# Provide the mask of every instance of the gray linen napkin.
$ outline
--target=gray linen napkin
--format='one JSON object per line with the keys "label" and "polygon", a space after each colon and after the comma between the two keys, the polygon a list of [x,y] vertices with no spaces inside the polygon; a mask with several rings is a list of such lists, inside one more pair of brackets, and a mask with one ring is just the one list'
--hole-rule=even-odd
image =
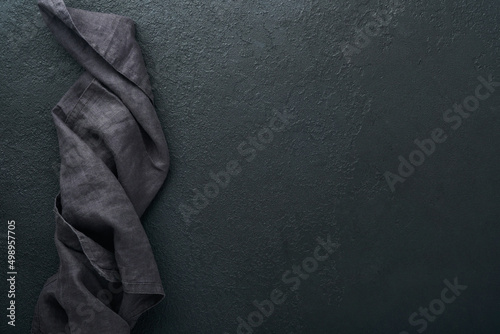
{"label": "gray linen napkin", "polygon": [[55,242],[60,260],[58,272],[47,280],[41,292],[35,309],[31,334],[58,334],[63,333],[82,334],[129,333],[141,314],[161,301],[165,296],[156,262],[149,241],[141,223],[140,218],[165,180],[169,165],[169,155],[166,141],[154,108],[152,91],[140,48],[135,38],[135,23],[129,18],[117,15],[93,12],[66,7],[62,0],[37,0],[43,19],[60,44],[84,67],[85,71],[51,111],[57,131],[61,161],[60,176],[60,190],[54,201],[56,227]]}

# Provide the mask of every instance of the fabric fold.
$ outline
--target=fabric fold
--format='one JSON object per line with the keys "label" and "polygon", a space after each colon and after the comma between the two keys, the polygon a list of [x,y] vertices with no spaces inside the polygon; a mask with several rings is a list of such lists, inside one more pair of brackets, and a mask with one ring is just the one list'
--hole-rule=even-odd
{"label": "fabric fold", "polygon": [[32,324],[31,334],[92,333],[129,333],[142,313],[159,303],[165,296],[158,269],[148,238],[141,223],[140,218],[164,182],[169,168],[169,156],[167,144],[153,104],[153,94],[140,48],[135,38],[135,26],[131,19],[113,14],[98,13],[66,7],[62,0],[39,0],[38,4],[44,20],[60,44],[84,67],[85,71],[51,111],[57,133],[61,160],[60,171],[60,192],[55,196],[54,207],[56,225],[55,242],[60,261],[58,272],[47,280],[38,299]]}

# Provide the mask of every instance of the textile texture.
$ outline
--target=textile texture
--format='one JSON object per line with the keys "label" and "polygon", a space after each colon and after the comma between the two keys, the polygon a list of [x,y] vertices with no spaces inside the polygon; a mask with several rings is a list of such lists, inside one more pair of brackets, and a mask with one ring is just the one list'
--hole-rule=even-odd
{"label": "textile texture", "polygon": [[141,314],[161,301],[165,296],[156,262],[147,236],[141,223],[140,218],[165,180],[169,164],[167,143],[155,111],[151,86],[140,48],[135,38],[135,23],[129,18],[117,15],[93,12],[67,7],[62,0],[39,0],[38,4],[45,22],[59,43],[84,67],[85,71],[52,110],[52,116],[57,132],[60,154],[60,190],[54,201],[55,223],[55,242],[60,260],[58,272],[47,280],[38,299],[32,324],[31,334],[88,333],[129,333]]}

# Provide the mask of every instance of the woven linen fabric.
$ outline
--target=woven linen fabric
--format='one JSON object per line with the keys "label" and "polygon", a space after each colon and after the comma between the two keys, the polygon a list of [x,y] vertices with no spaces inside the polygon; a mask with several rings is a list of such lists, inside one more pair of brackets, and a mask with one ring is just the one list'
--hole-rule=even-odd
{"label": "woven linen fabric", "polygon": [[140,315],[164,299],[164,291],[150,243],[141,223],[140,218],[165,180],[169,165],[169,155],[166,141],[154,107],[152,90],[140,48],[135,38],[135,23],[129,18],[112,14],[100,13],[67,7],[62,0],[39,0],[38,4],[44,21],[57,40],[85,69],[83,73],[51,111],[57,133],[60,153],[60,190],[54,198],[55,226],[55,242],[60,261],[57,273],[46,280],[36,304],[31,333],[56,334],[66,333],[79,334],[130,333]]}

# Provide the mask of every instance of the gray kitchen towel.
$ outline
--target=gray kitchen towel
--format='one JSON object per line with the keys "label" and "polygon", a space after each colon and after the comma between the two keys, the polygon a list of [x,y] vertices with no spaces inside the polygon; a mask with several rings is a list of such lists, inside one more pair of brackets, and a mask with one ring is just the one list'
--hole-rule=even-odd
{"label": "gray kitchen towel", "polygon": [[135,38],[135,23],[129,18],[117,15],[93,12],[66,7],[62,0],[37,0],[43,19],[59,43],[84,67],[85,71],[51,111],[57,133],[60,153],[60,190],[54,199],[55,227],[55,242],[60,262],[57,273],[46,280],[38,299],[34,314],[31,334],[84,334],[129,333],[142,313],[159,303],[165,297],[160,277],[150,243],[141,223],[140,218],[165,180],[169,165],[169,155],[166,141],[154,107],[152,90],[140,48]]}

